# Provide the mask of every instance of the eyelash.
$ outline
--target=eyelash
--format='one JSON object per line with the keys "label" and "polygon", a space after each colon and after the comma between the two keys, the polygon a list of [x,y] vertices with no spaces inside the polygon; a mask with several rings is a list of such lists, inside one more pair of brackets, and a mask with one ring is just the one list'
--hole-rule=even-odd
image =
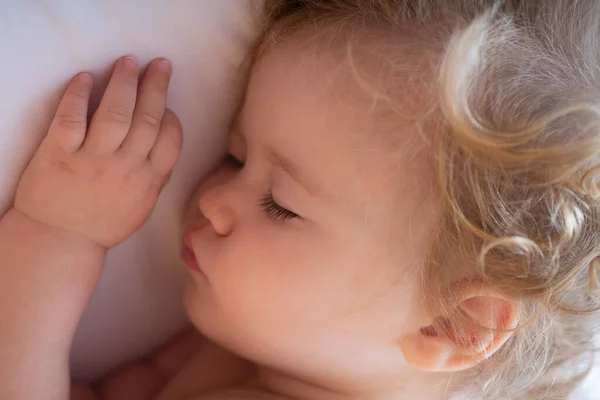
{"label": "eyelash", "polygon": [[275,220],[282,221],[293,219],[299,216],[291,211],[283,207],[276,203],[271,192],[269,192],[260,200],[260,205],[263,210],[267,215]]}
{"label": "eyelash", "polygon": [[[283,221],[293,219],[298,217],[298,215],[291,211],[279,205],[274,199],[272,192],[269,192],[260,199],[259,205],[264,212],[270,217],[275,220],[279,221]],[[230,164],[234,168],[240,169],[244,167],[244,163],[231,154],[226,155],[226,162]]]}

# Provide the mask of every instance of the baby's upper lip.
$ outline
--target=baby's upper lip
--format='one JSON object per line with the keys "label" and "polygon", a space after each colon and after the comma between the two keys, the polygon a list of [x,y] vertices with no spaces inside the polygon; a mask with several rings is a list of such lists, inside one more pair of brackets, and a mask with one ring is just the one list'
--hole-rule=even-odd
{"label": "baby's upper lip", "polygon": [[185,223],[184,231],[198,231],[207,225],[209,222],[207,219],[203,218],[197,218],[199,219],[195,219],[190,222],[186,224]]}
{"label": "baby's upper lip", "polygon": [[201,221],[195,221],[186,225],[183,234],[183,240],[184,242],[189,248],[193,250],[194,249],[193,242],[193,237],[192,239],[193,234],[197,232],[204,226],[206,226],[206,224]]}
{"label": "baby's upper lip", "polygon": [[183,236],[183,240],[186,246],[189,247],[193,252],[193,245],[191,235],[193,231],[193,230],[190,229],[188,227],[184,232]]}

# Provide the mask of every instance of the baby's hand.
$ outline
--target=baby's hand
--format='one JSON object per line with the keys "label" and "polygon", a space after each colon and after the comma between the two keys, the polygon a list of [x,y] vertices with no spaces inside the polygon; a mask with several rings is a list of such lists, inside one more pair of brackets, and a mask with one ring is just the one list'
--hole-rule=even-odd
{"label": "baby's hand", "polygon": [[143,224],[152,210],[159,194],[180,154],[182,141],[181,125],[174,113],[164,107],[172,68],[166,60],[155,60],[150,64],[138,89],[139,66],[132,58],[126,57],[117,61],[110,81],[98,109],[87,127],[87,112],[92,83],[90,74],[81,73],[73,78],[61,101],[47,135],[25,170],[18,185],[14,205],[17,211],[36,221],[84,236],[106,248],[112,247],[123,241]]}

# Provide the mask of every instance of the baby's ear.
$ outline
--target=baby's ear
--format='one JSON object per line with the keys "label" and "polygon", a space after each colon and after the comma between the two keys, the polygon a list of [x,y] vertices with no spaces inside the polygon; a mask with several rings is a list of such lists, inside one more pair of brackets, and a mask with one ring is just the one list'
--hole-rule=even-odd
{"label": "baby's ear", "polygon": [[456,307],[460,318],[446,315],[438,315],[424,326],[415,327],[414,331],[407,334],[400,339],[400,346],[406,360],[413,366],[421,370],[436,372],[444,372],[464,370],[472,367],[491,356],[502,347],[511,336],[518,322],[518,306],[517,302],[507,299],[490,289],[479,283],[469,283],[458,285],[455,291]]}

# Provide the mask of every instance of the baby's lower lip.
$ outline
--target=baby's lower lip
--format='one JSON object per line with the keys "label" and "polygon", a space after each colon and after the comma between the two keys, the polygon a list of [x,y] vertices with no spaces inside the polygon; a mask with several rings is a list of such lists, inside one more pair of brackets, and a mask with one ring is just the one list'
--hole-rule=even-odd
{"label": "baby's lower lip", "polygon": [[181,253],[181,258],[185,263],[192,271],[197,272],[203,275],[205,275],[200,268],[195,255],[192,249],[191,230],[186,230],[183,237],[183,242]]}
{"label": "baby's lower lip", "polygon": [[190,269],[195,271],[200,272],[200,269],[195,256],[193,252],[188,245],[184,243],[182,246],[181,254],[181,258]]}

